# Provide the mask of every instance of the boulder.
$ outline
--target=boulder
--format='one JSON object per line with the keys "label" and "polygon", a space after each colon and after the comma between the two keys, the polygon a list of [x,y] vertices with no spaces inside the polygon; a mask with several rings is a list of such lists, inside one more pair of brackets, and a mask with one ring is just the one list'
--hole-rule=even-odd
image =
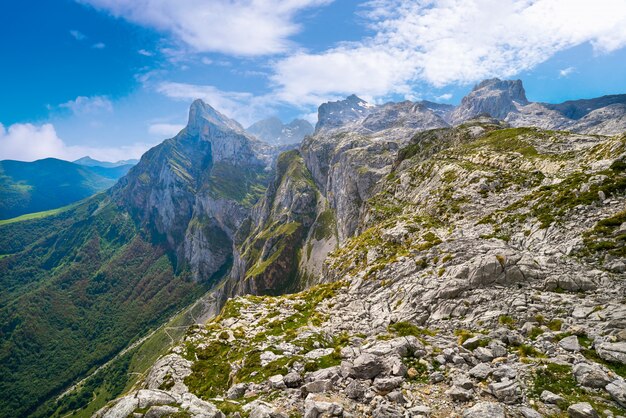
{"label": "boulder", "polygon": [[351,376],[358,379],[372,379],[379,375],[383,370],[383,364],[381,358],[372,354],[368,353],[364,353],[359,356],[355,359],[353,363],[353,367],[351,371]]}
{"label": "boulder", "polygon": [[540,398],[544,403],[549,404],[556,405],[564,401],[564,398],[561,396],[547,390],[545,390],[541,393]]}
{"label": "boulder", "polygon": [[626,364],[626,342],[609,343],[608,342],[602,343],[597,346],[596,347],[597,354],[603,359],[607,361],[616,362],[623,364]]}
{"label": "boulder", "polygon": [[580,363],[574,366],[573,371],[574,376],[577,382],[583,386],[593,388],[603,388],[612,381],[607,374],[600,368],[586,363]]}
{"label": "boulder", "polygon": [[606,390],[611,396],[615,401],[623,407],[626,408],[626,381],[622,380],[616,380],[606,386]]}
{"label": "boulder", "polygon": [[302,383],[303,380],[300,374],[296,372],[291,372],[284,376],[283,380],[287,388],[295,388],[299,387]]}
{"label": "boulder", "polygon": [[470,368],[469,374],[470,376],[480,380],[484,380],[492,373],[492,369],[490,365],[486,363],[480,363],[471,369]]}
{"label": "boulder", "polygon": [[491,393],[501,402],[509,404],[513,404],[518,402],[521,396],[521,389],[518,383],[514,381],[507,380],[502,382],[492,383],[489,386]]}
{"label": "boulder", "polygon": [[464,411],[462,417],[465,418],[506,418],[505,411],[502,405],[492,402],[479,402],[472,407]]}
{"label": "boulder", "polygon": [[577,336],[573,335],[562,339],[559,341],[558,345],[562,348],[567,351],[573,352],[577,352],[581,350],[581,347],[578,341],[578,340]]}
{"label": "boulder", "polygon": [[583,402],[581,403],[577,403],[569,406],[567,410],[568,414],[570,418],[599,418],[598,414],[589,403]]}

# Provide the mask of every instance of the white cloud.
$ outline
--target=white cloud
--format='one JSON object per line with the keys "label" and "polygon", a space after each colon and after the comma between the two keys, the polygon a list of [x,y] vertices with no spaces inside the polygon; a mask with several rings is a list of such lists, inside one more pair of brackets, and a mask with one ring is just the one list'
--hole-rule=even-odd
{"label": "white cloud", "polygon": [[101,112],[109,112],[113,111],[113,104],[106,96],[96,96],[90,97],[82,96],[78,96],[75,100],[71,100],[65,103],[59,105],[59,107],[69,109],[75,114],[79,115],[94,114]]}
{"label": "white cloud", "polygon": [[93,50],[94,49],[104,49],[106,46],[106,44],[102,42],[99,42],[92,45]]}
{"label": "white cloud", "polygon": [[453,96],[451,93],[445,93],[435,97],[436,100],[446,101],[450,100]]}
{"label": "white cloud", "polygon": [[155,54],[151,52],[144,49],[137,50],[138,54],[145,56],[150,57],[154,55]]}
{"label": "white cloud", "polygon": [[172,137],[179,133],[186,125],[176,124],[160,123],[156,123],[150,125],[148,129],[149,133],[161,137]]}
{"label": "white cloud", "polygon": [[77,30],[70,30],[69,32],[71,36],[75,38],[76,40],[81,41],[87,38],[84,34]]}
{"label": "white cloud", "polygon": [[176,1],[164,0],[77,0],[133,22],[169,32],[196,51],[205,52],[211,51],[244,56],[252,56],[269,54],[286,51],[290,45],[289,38],[301,29],[295,22],[295,15],[304,9],[326,5],[333,0],[180,0]]}
{"label": "white cloud", "polygon": [[408,95],[415,82],[424,82],[439,87],[452,84],[466,84],[490,77],[509,77],[533,68],[558,52],[585,43],[590,43],[598,53],[607,53],[626,46],[626,8],[622,0],[493,0],[374,0],[367,3],[362,14],[376,35],[358,42],[345,43],[321,53],[297,53],[276,62],[272,79],[279,97],[287,102],[299,104],[311,104],[332,94],[349,94],[354,92],[377,97],[393,94]]}
{"label": "white cloud", "polygon": [[273,113],[272,106],[277,102],[276,98],[271,95],[254,96],[250,93],[244,92],[223,91],[213,86],[170,82],[164,82],[157,86],[157,91],[173,99],[190,102],[196,99],[201,99],[222,113],[236,120],[246,126],[255,122],[266,115]]}
{"label": "white cloud", "polygon": [[567,68],[559,70],[559,76],[562,77],[566,77],[568,76],[575,71],[575,67],[567,67]]}
{"label": "white cloud", "polygon": [[0,160],[9,159],[24,161],[32,161],[44,158],[52,157],[71,161],[87,155],[103,161],[115,161],[133,158],[139,158],[152,144],[137,143],[117,148],[109,147],[96,147],[67,145],[63,140],[59,138],[53,125],[48,123],[39,126],[31,124],[14,124],[7,128],[0,124]]}

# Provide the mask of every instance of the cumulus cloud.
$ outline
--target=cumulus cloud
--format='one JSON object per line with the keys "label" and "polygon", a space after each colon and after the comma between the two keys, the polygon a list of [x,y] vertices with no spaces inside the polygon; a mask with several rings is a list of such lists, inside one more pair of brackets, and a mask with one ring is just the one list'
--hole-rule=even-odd
{"label": "cumulus cloud", "polygon": [[75,100],[71,100],[61,104],[58,107],[68,109],[78,115],[96,114],[102,112],[109,112],[113,111],[113,104],[106,96],[96,96],[90,97],[82,96],[78,96]]}
{"label": "cumulus cloud", "polygon": [[219,89],[214,86],[171,82],[163,82],[157,86],[157,91],[170,98],[189,102],[196,99],[201,99],[229,117],[230,117],[247,126],[264,116],[273,113],[273,107],[278,100],[272,95],[266,95],[256,96],[250,93],[245,92],[225,91]]}
{"label": "cumulus cloud", "polygon": [[161,137],[172,137],[179,133],[185,126],[178,124],[158,123],[154,123],[149,126],[148,130],[150,134],[155,135]]}
{"label": "cumulus cloud", "polygon": [[59,138],[53,125],[48,123],[39,126],[31,124],[14,124],[6,128],[0,123],[0,160],[9,159],[24,161],[32,161],[44,158],[52,157],[71,161],[87,155],[103,161],[115,161],[132,158],[138,158],[153,144],[137,143],[117,148],[109,147],[96,147],[69,145]]}
{"label": "cumulus cloud", "polygon": [[575,67],[569,67],[559,70],[559,76],[562,77],[566,77],[568,76],[575,71]]}
{"label": "cumulus cloud", "polygon": [[204,52],[217,52],[245,56],[255,56],[286,51],[290,45],[289,38],[301,29],[295,21],[296,14],[304,9],[327,5],[334,0],[182,0],[175,1],[165,0],[77,0],[133,22],[169,32],[194,50]]}
{"label": "cumulus cloud", "polygon": [[272,80],[281,99],[294,103],[310,103],[332,93],[348,94],[354,92],[374,96],[393,94],[406,94],[416,82],[424,82],[437,87],[453,84],[464,84],[490,77],[509,77],[533,68],[558,52],[585,43],[590,43],[597,53],[607,53],[626,46],[626,10],[622,0],[599,0],[592,2],[580,0],[374,0],[366,4],[362,14],[376,35],[358,42],[346,43],[320,53],[297,53],[276,62]]}

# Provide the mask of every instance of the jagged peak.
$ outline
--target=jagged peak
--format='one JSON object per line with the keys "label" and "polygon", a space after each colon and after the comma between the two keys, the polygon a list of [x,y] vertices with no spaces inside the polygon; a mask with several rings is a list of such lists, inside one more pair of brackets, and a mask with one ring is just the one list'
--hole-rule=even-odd
{"label": "jagged peak", "polygon": [[520,79],[514,80],[502,80],[498,78],[492,78],[490,79],[486,79],[482,81],[473,88],[472,93],[482,91],[480,90],[495,91],[507,91],[512,101],[513,100],[521,104],[527,104],[528,102],[523,85],[523,83]]}
{"label": "jagged peak", "polygon": [[207,103],[200,99],[196,99],[192,103],[189,110],[189,115],[187,127],[188,132],[192,133],[198,131],[201,125],[207,122],[221,129],[234,130],[239,132],[243,131],[242,126],[236,121],[223,114]]}

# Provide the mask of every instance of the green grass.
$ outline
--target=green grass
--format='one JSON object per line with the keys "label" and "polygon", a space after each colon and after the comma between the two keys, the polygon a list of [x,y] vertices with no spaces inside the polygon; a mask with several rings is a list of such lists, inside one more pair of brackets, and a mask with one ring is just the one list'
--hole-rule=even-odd
{"label": "green grass", "polygon": [[29,220],[34,220],[44,218],[62,213],[77,206],[79,203],[74,203],[69,205],[54,209],[26,214],[16,217],[8,219],[0,220],[0,226]]}

